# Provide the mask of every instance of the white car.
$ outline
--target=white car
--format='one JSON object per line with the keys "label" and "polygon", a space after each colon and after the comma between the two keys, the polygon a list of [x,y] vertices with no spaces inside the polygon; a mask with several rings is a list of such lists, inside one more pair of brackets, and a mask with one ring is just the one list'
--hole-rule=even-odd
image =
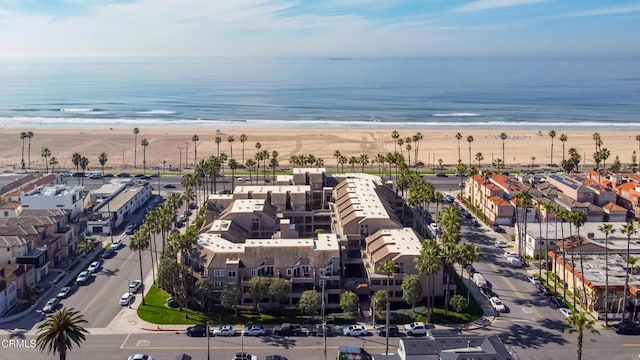
{"label": "white car", "polygon": [[427,331],[427,326],[422,322],[415,322],[408,324],[404,325],[405,333],[406,331],[407,336],[424,335],[426,335]]}
{"label": "white car", "polygon": [[559,310],[565,318],[568,318],[572,316],[572,311],[566,308],[559,308]]}
{"label": "white car", "polygon": [[510,244],[505,240],[496,240],[495,243],[495,247],[500,248],[505,248],[510,246]]}
{"label": "white car", "polygon": [[124,246],[121,239],[119,238],[114,240],[113,240],[111,244],[111,248],[115,250],[119,250],[120,249]]}
{"label": "white car", "polygon": [[235,329],[232,325],[224,325],[215,330],[214,329],[213,335],[216,336],[227,336],[227,337],[231,336],[235,336],[237,333]]}
{"label": "white car", "polygon": [[536,285],[540,285],[541,283],[539,279],[538,278],[528,274],[527,279],[531,284]]}
{"label": "white car", "polygon": [[61,289],[60,290],[56,296],[57,298],[62,299],[66,298],[69,294],[71,290],[71,288],[70,286],[66,286]]}
{"label": "white car", "polygon": [[348,336],[366,336],[368,333],[367,329],[364,326],[360,325],[352,325],[343,329],[343,335]]}
{"label": "white car", "polygon": [[140,280],[133,280],[129,285],[129,287],[130,293],[134,294],[138,292],[142,285],[142,281]]}
{"label": "white car", "polygon": [[122,295],[119,301],[119,303],[121,306],[125,306],[130,305],[133,300],[134,297],[132,293],[127,292]]}
{"label": "white car", "polygon": [[247,336],[264,336],[266,333],[266,331],[262,325],[253,325],[249,327],[245,327],[242,332],[242,335]]}
{"label": "white car", "polygon": [[500,312],[504,312],[506,309],[505,305],[502,303],[498,297],[493,297],[489,299],[490,302],[492,307],[497,311]]}
{"label": "white car", "polygon": [[258,357],[245,352],[238,352],[233,355],[232,360],[258,360]]}
{"label": "white car", "polygon": [[77,284],[79,285],[83,285],[90,279],[91,275],[92,274],[88,271],[87,270],[80,272],[76,280]]}
{"label": "white car", "polygon": [[101,267],[102,263],[99,261],[95,261],[91,263],[87,269],[89,271],[92,273],[96,273]]}
{"label": "white car", "polygon": [[433,222],[429,224],[429,227],[432,229],[430,230],[436,231],[438,228],[438,224],[434,222]]}
{"label": "white car", "polygon": [[502,255],[506,258],[511,257],[518,257],[518,253],[517,252],[509,251],[507,252],[506,252]]}
{"label": "white car", "polygon": [[153,357],[149,355],[143,354],[137,354],[133,355],[128,356],[128,360],[153,360]]}
{"label": "white car", "polygon": [[51,313],[55,311],[57,307],[60,302],[59,298],[55,297],[57,298],[53,298],[49,299],[45,305],[42,310],[43,313]]}

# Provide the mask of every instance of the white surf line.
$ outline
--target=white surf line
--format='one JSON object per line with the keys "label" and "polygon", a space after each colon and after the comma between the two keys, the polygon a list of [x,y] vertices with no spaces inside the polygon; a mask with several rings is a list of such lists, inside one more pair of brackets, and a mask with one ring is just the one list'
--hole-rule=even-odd
{"label": "white surf line", "polygon": [[128,333],[128,334],[122,344],[120,348],[121,350],[124,349],[125,346],[128,341],[129,337],[130,337],[131,333]]}

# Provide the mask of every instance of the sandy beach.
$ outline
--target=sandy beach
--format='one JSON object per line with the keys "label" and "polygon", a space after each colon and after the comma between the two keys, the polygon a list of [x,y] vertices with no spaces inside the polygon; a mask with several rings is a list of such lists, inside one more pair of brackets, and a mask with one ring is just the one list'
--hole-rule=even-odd
{"label": "sandy beach", "polygon": [[[292,155],[309,153],[324,159],[325,165],[332,167],[337,163],[333,153],[338,150],[347,157],[367,154],[370,159],[381,153],[393,152],[396,146],[389,129],[299,129],[221,128],[219,135],[222,139],[219,151],[230,155],[232,151],[227,138],[233,135],[233,157],[242,163],[243,144],[239,141],[242,133],[248,138],[244,145],[245,161],[255,155],[257,142],[261,143],[263,150],[278,151],[281,166],[289,166],[289,159]],[[60,168],[73,168],[71,161],[72,154],[77,152],[89,159],[89,169],[99,169],[98,155],[104,151],[108,156],[107,169],[131,168],[134,162],[134,138],[133,129],[118,128],[56,129],[43,128],[33,129],[4,128],[0,133],[0,166],[7,168],[20,167],[22,144],[19,134],[23,131],[31,131],[35,134],[31,140],[31,168],[44,168],[44,162],[40,155],[42,147],[47,147],[58,160]],[[469,135],[474,137],[471,147],[471,156],[476,166],[475,154],[479,152],[483,154],[482,167],[486,166],[494,160],[502,157],[502,141],[498,135],[504,131],[509,137],[504,141],[506,165],[529,165],[533,162],[537,165],[550,163],[551,139],[545,129],[540,136],[535,130],[515,129],[511,131],[505,130],[472,129],[468,131],[460,131],[464,138],[460,142],[461,158],[466,164],[469,160],[469,144],[466,139]],[[200,140],[197,146],[198,160],[216,153],[216,129],[195,128],[191,129],[182,128],[178,129],[141,128],[137,138],[137,165],[142,169],[143,151],[140,141],[145,138],[149,144],[146,150],[147,167],[155,166],[166,161],[166,165],[178,166],[187,160],[190,167],[194,162],[194,142],[190,139],[196,133]],[[456,164],[458,157],[458,142],[455,137],[457,130],[425,129],[398,130],[401,138],[412,137],[419,130],[424,137],[419,143],[418,159],[426,164],[436,164],[440,158],[446,166]],[[621,131],[600,131],[604,147],[609,149],[611,154],[606,164],[612,164],[617,154],[623,164],[631,162],[631,153],[639,147],[635,139],[636,133]],[[567,130],[566,151],[573,146],[582,155],[586,155],[586,163],[593,163],[594,142],[591,131]],[[553,163],[559,163],[562,158],[562,143],[558,140],[562,131],[557,131],[554,146]],[[24,157],[27,162],[29,140],[25,139]],[[415,150],[411,150],[411,163],[415,162]],[[408,158],[405,144],[402,153]]]}

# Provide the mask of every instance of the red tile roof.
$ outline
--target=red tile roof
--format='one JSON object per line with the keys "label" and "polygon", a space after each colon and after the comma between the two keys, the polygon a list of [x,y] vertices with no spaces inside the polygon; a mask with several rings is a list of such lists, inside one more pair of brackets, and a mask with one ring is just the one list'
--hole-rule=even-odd
{"label": "red tile roof", "polygon": [[607,204],[603,206],[603,208],[606,212],[611,213],[609,212],[615,211],[626,212],[626,209],[620,206],[610,202],[610,203]]}
{"label": "red tile roof", "polygon": [[510,207],[512,206],[509,202],[498,196],[492,196],[487,199],[492,202],[497,206],[505,206]]}
{"label": "red tile roof", "polygon": [[20,207],[22,205],[18,202],[6,202],[2,204],[0,204],[0,209],[12,209],[14,210]]}

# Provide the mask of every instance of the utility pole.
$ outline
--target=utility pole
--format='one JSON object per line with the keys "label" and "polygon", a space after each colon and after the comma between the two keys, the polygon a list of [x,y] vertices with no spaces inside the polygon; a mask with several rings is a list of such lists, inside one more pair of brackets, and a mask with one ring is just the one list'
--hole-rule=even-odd
{"label": "utility pole", "polygon": [[189,167],[188,166],[188,144],[190,143],[186,142],[185,143],[185,168]]}
{"label": "utility pole", "polygon": [[181,175],[182,172],[182,149],[183,149],[182,147],[178,147],[179,151],[180,151],[179,156],[179,171]]}

